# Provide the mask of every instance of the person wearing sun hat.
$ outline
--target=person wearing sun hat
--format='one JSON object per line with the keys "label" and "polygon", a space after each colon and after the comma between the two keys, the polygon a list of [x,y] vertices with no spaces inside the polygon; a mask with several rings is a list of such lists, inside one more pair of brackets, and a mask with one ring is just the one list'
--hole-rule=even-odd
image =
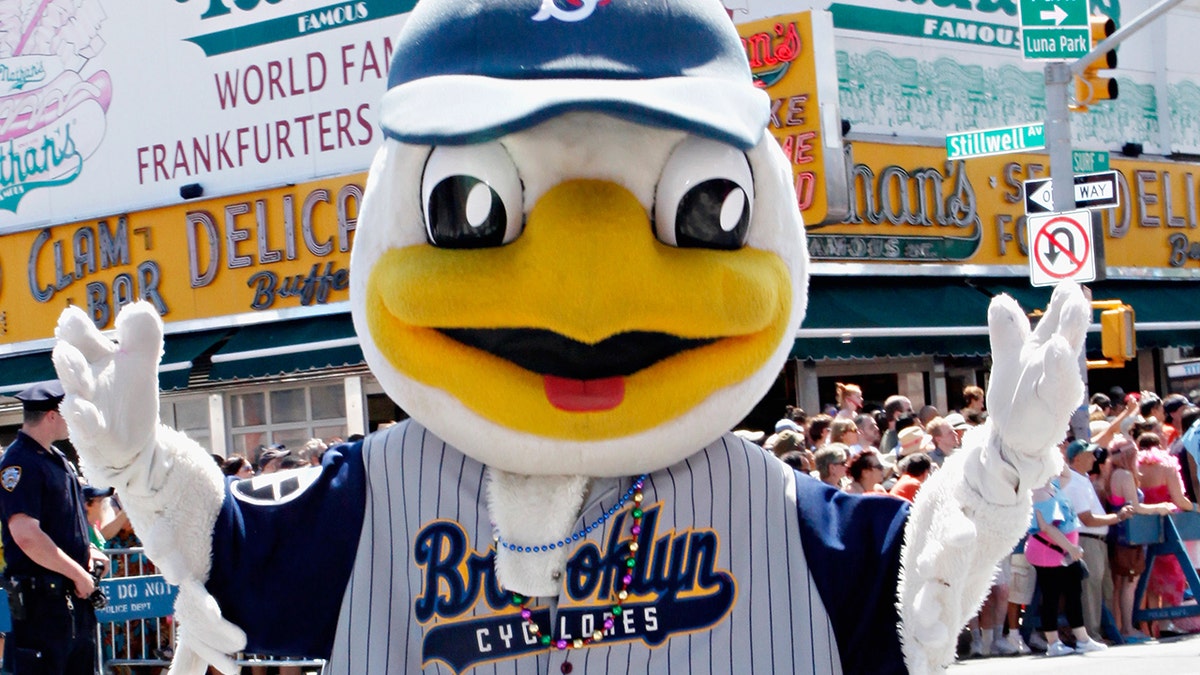
{"label": "person wearing sun hat", "polygon": [[265,446],[260,449],[258,464],[259,467],[258,474],[264,474],[274,473],[280,469],[280,465],[283,459],[291,454],[284,444],[280,443],[276,443],[269,446]]}
{"label": "person wearing sun hat", "polygon": [[920,452],[927,436],[924,430],[920,426],[914,425],[901,430],[898,435],[898,454],[901,459],[915,453]]}

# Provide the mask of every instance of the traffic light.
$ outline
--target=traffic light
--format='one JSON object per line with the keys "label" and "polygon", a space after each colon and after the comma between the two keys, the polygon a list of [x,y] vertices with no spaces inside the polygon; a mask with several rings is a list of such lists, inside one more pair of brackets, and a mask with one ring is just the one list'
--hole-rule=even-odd
{"label": "traffic light", "polygon": [[1136,340],[1134,324],[1134,313],[1133,308],[1127,305],[1122,304],[1114,308],[1101,311],[1101,350],[1105,358],[1112,361],[1117,365],[1122,365],[1126,361],[1136,357]]}
{"label": "traffic light", "polygon": [[[1118,60],[1116,50],[1110,49],[1086,66],[1082,74],[1074,78],[1075,102],[1071,109],[1075,111],[1084,112],[1088,110],[1088,106],[1099,101],[1117,99],[1119,90],[1116,78],[1100,76],[1100,71],[1116,69]],[[1113,34],[1116,29],[1115,23],[1111,18],[1101,15],[1093,15],[1088,18],[1093,47]]]}

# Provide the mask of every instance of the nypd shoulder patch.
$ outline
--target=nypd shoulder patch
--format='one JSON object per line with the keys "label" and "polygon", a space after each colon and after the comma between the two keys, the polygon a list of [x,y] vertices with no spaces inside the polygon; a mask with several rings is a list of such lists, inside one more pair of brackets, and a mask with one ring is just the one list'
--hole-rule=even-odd
{"label": "nypd shoulder patch", "polygon": [[0,484],[6,491],[11,492],[16,488],[20,480],[22,471],[20,466],[8,466],[0,474]]}
{"label": "nypd shoulder patch", "polygon": [[289,502],[297,498],[316,482],[322,471],[321,467],[315,466],[276,472],[234,482],[230,488],[234,498],[243,503],[259,505],[277,505]]}

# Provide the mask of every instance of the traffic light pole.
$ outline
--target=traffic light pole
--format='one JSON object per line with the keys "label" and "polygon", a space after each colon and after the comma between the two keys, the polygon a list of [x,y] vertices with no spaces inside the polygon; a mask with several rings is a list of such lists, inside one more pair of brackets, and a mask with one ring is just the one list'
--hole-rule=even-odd
{"label": "traffic light pole", "polygon": [[1069,89],[1074,77],[1083,73],[1086,67],[1142,28],[1182,2],[1182,0],[1162,0],[1097,44],[1084,56],[1072,62],[1060,61],[1046,63],[1044,75],[1046,89],[1044,131],[1051,162],[1051,183],[1054,211],[1066,211],[1074,209],[1072,154],[1070,126]]}
{"label": "traffic light pole", "polygon": [[[1083,73],[1086,67],[1152,21],[1179,4],[1183,0],[1162,0],[1097,44],[1084,56],[1072,62],[1060,61],[1047,63],[1044,69],[1045,89],[1045,104],[1044,133],[1050,161],[1053,208],[1056,213],[1075,209],[1069,101],[1069,89],[1075,76]],[[1086,354],[1080,354],[1080,367],[1085,386],[1084,402],[1071,418],[1070,426],[1076,438],[1090,439],[1088,418],[1087,371]]]}
{"label": "traffic light pole", "polygon": [[1073,81],[1072,66],[1067,62],[1057,61],[1045,64],[1044,73],[1046,87],[1044,135],[1050,159],[1053,211],[1058,212],[1069,211],[1075,208],[1073,181],[1072,150],[1068,88]]}
{"label": "traffic light pole", "polygon": [[1044,131],[1051,164],[1051,182],[1054,211],[1059,212],[1074,209],[1072,154],[1070,126],[1069,89],[1074,77],[1083,73],[1086,67],[1145,26],[1182,2],[1182,0],[1162,0],[1095,45],[1087,54],[1072,62],[1060,61],[1046,63],[1044,75],[1046,89]]}
{"label": "traffic light pole", "polygon": [[1120,28],[1107,38],[1094,45],[1091,51],[1071,64],[1070,69],[1073,75],[1077,75],[1083,72],[1084,68],[1105,53],[1114,49],[1122,42],[1145,26],[1183,1],[1184,0],[1162,0]]}
{"label": "traffic light pole", "polygon": [[[1072,67],[1067,61],[1048,62],[1044,67],[1045,85],[1045,103],[1044,136],[1050,159],[1053,211],[1058,212],[1070,211],[1075,209],[1071,134],[1068,89],[1073,80]],[[1070,419],[1070,426],[1074,438],[1090,440],[1089,403],[1086,348],[1079,354],[1079,367],[1084,386],[1083,400]],[[1090,293],[1086,290],[1090,302]]]}

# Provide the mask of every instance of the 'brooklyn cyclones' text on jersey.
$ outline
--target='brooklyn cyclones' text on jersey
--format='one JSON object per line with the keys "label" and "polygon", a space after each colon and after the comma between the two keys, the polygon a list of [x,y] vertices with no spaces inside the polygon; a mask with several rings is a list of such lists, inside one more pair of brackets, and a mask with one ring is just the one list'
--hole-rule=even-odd
{"label": "'brooklyn cyclones' text on jersey", "polygon": [[[399,673],[556,674],[567,660],[575,673],[904,673],[896,631],[895,591],[906,504],[893,498],[847,496],[787,467],[758,447],[729,434],[680,463],[650,474],[645,485],[639,555],[622,615],[599,643],[583,649],[559,651],[540,646],[495,578],[493,541],[484,488],[486,469],[411,420],[328,453],[322,466],[232,482],[214,533],[214,563],[208,586],[228,619],[247,630],[248,652],[329,657],[329,672],[344,675]],[[630,536],[624,508],[577,542],[568,556],[558,597],[534,600],[534,620],[563,638],[584,636],[603,626],[621,557],[616,541]],[[577,524],[580,529],[614,506],[634,479],[594,479]]]}

